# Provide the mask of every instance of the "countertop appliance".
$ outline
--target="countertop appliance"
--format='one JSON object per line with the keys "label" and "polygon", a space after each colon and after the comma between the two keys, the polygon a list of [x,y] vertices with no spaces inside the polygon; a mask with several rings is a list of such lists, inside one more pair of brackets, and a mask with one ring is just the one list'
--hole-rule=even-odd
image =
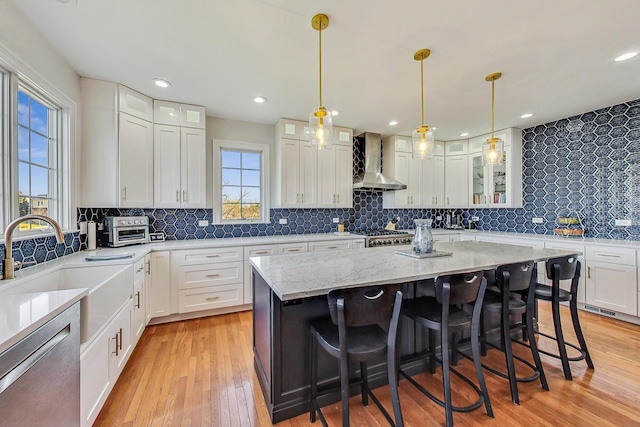
{"label": "countertop appliance", "polygon": [[353,234],[360,234],[365,236],[365,247],[389,246],[404,245],[411,245],[414,236],[408,232],[382,229],[366,229]]}
{"label": "countertop appliance", "polygon": [[149,242],[149,220],[147,216],[124,216],[120,217],[110,216],[103,219],[103,229],[101,242],[103,246],[118,247],[134,244],[146,243]]}

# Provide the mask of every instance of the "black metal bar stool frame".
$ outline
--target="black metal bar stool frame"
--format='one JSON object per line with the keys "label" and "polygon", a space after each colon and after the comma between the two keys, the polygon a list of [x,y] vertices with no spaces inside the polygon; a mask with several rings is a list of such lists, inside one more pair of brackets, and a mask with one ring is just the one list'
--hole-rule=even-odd
{"label": "black metal bar stool frame", "polygon": [[[460,412],[469,412],[478,408],[484,404],[487,413],[490,417],[494,416],[482,370],[480,358],[479,327],[482,303],[486,287],[486,282],[481,271],[449,276],[438,277],[435,283],[435,297],[421,297],[404,301],[402,313],[406,316],[429,329],[429,351],[417,356],[422,357],[429,357],[430,368],[434,373],[436,361],[442,365],[443,375],[444,401],[438,398],[418,383],[409,375],[400,368],[399,373],[431,400],[445,409],[446,422],[447,426],[453,426],[453,411]],[[471,344],[474,357],[474,363],[479,386],[451,367],[450,350],[452,332],[460,332],[471,329]],[[469,406],[453,406],[452,401],[450,378],[451,371],[472,387],[478,395],[478,400]],[[440,331],[441,358],[436,358],[435,331]],[[467,312],[455,306],[474,303],[471,317]]]}
{"label": "black metal bar stool frame", "polygon": [[[346,289],[331,290],[327,296],[331,317],[314,320],[310,326],[311,343],[310,350],[310,422],[315,422],[317,413],[323,425],[328,426],[317,400],[318,393],[336,389],[335,384],[328,384],[319,389],[317,384],[319,347],[323,348],[328,354],[338,359],[340,363],[340,384],[342,407],[342,426],[349,426],[349,386],[360,385],[363,406],[367,406],[369,396],[374,401],[391,426],[403,427],[403,422],[398,392],[397,351],[399,318],[402,302],[402,285],[391,285]],[[384,407],[369,388],[367,376],[367,361],[386,354],[387,362],[387,370],[395,423]],[[349,379],[349,362],[360,362],[360,378]],[[379,324],[389,322],[388,331],[384,330]]]}
{"label": "black metal bar stool frame", "polygon": [[[496,269],[496,284],[498,295],[492,296],[493,292],[488,291],[484,302],[483,313],[489,312],[500,313],[500,347],[488,341],[483,326],[481,330],[482,354],[486,356],[486,345],[499,350],[505,354],[507,374],[482,363],[483,368],[500,377],[509,380],[512,401],[515,405],[520,403],[517,382],[530,382],[539,378],[543,389],[549,390],[539,352],[537,347],[533,330],[533,321],[535,309],[535,283],[534,279],[535,267],[534,262],[529,262],[501,266]],[[534,364],[513,353],[512,342],[520,342],[511,338],[511,331],[515,329],[522,330],[523,326],[529,342]],[[515,368],[514,359],[519,361],[533,370],[533,375],[526,377],[518,377]],[[514,293],[526,292],[528,297],[524,300],[514,297]],[[522,321],[515,323],[511,323],[511,316],[520,316]],[[462,353],[465,357],[469,358],[467,354]]]}
{"label": "black metal bar stool frame", "polygon": [[[579,320],[577,302],[577,294],[582,265],[575,255],[550,259],[545,264],[546,275],[552,282],[551,286],[537,283],[535,287],[535,300],[542,300],[551,302],[553,320],[555,336],[537,331],[534,333],[556,341],[558,346],[558,355],[541,349],[539,352],[561,360],[565,379],[572,380],[572,375],[569,362],[585,360],[589,369],[595,369],[589,353]],[[578,345],[565,341],[562,329],[560,310],[560,302],[568,302],[570,310],[573,327],[578,341]],[[560,280],[571,280],[570,290],[566,291],[560,287]],[[567,353],[567,346],[572,347],[581,354],[570,358]]]}

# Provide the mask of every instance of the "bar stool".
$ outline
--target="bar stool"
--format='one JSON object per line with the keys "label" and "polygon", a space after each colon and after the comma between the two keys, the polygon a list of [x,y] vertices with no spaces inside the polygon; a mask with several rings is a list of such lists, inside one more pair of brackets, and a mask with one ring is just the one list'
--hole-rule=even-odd
{"label": "bar stool", "polygon": [[[486,286],[482,271],[438,277],[435,283],[435,297],[425,296],[404,301],[402,313],[414,321],[430,329],[429,350],[424,356],[429,356],[432,370],[435,368],[436,354],[436,343],[434,331],[440,331],[441,357],[440,361],[443,372],[444,401],[440,400],[400,369],[399,373],[415,386],[419,390],[437,404],[445,408],[447,426],[453,426],[453,411],[468,412],[478,408],[484,403],[487,414],[493,418],[493,413],[483,373],[480,359],[479,332],[481,309]],[[470,330],[472,350],[479,387],[470,380],[452,368],[449,355],[450,341],[453,332],[458,333]],[[450,371],[467,383],[475,390],[479,397],[475,403],[464,407],[452,406],[450,379]],[[458,305],[474,303],[471,316]]]}
{"label": "bar stool", "polygon": [[[483,307],[484,312],[500,314],[501,347],[488,343],[482,326],[481,331],[483,350],[483,355],[487,354],[484,346],[488,345],[504,352],[507,369],[507,374],[483,364],[484,368],[501,377],[509,380],[511,395],[514,404],[520,404],[517,385],[517,381],[524,382],[534,381],[539,378],[543,389],[549,390],[533,332],[533,324],[535,293],[536,287],[532,280],[535,269],[534,262],[512,264],[500,266],[495,270],[496,288],[497,293],[488,290]],[[521,329],[524,325],[528,335],[529,345],[535,365],[520,357],[513,354],[511,333],[512,329]],[[517,377],[515,370],[514,359],[518,360],[533,370],[534,374],[528,377]],[[512,293],[528,292],[528,300],[512,297]],[[525,321],[511,324],[511,316],[518,316]]]}
{"label": "bar stool", "polygon": [[[542,353],[561,360],[564,374],[566,380],[573,380],[569,362],[582,360],[586,361],[588,368],[595,369],[590,356],[579,320],[577,304],[577,294],[581,270],[581,264],[575,255],[550,259],[545,263],[546,275],[552,282],[551,286],[537,283],[535,287],[535,300],[551,301],[555,336],[536,331],[540,335],[557,341],[559,354],[552,353],[542,350],[538,350]],[[579,345],[565,342],[562,330],[560,311],[560,302],[569,302],[570,309],[573,326]],[[578,357],[567,357],[567,346],[572,347],[581,353]],[[570,290],[566,291],[560,287],[560,280],[571,280]]]}
{"label": "bar stool", "polygon": [[[360,384],[363,405],[367,406],[369,395],[379,408],[391,426],[403,427],[403,423],[398,392],[397,361],[396,345],[400,311],[402,303],[402,285],[394,285],[331,290],[328,295],[330,316],[312,321],[310,328],[311,337],[310,366],[310,422],[315,422],[317,412],[324,427],[328,425],[317,401],[318,391],[317,381],[318,367],[318,344],[330,355],[340,360],[340,384],[342,404],[342,426],[349,426],[349,385]],[[391,393],[395,424],[386,410],[369,388],[367,377],[367,362],[386,353],[387,357],[388,380]],[[349,381],[349,362],[360,362],[360,379],[356,381]],[[379,324],[389,322],[388,332]]]}

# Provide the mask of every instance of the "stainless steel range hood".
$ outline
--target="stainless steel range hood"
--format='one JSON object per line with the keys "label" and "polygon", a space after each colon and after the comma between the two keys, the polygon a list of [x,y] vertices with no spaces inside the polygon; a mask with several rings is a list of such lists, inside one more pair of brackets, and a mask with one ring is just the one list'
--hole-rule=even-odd
{"label": "stainless steel range hood", "polygon": [[356,178],[354,180],[353,188],[364,190],[402,190],[407,188],[406,185],[386,176],[381,173],[381,138],[380,134],[370,133],[367,132],[358,136],[358,138],[364,137],[365,141],[364,147],[365,155],[365,171]]}

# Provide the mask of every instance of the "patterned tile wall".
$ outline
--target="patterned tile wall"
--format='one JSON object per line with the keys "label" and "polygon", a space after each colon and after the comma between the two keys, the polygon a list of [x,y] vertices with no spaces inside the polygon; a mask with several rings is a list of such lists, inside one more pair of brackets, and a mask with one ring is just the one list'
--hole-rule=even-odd
{"label": "patterned tile wall", "polygon": [[[353,209],[272,209],[270,224],[197,226],[199,219],[212,220],[212,210],[150,209],[117,209],[85,208],[79,209],[79,221],[92,220],[98,221],[108,215],[146,215],[150,217],[150,229],[166,233],[168,239],[196,239],[314,233],[335,231],[336,227],[331,220],[340,217],[350,231],[382,227],[395,216],[399,218],[398,228],[412,228],[414,218],[433,218],[435,227],[444,227],[443,221],[434,218],[450,213],[463,215],[466,224],[470,216],[479,216],[478,229],[543,234],[552,234],[556,218],[568,214],[569,209],[576,210],[584,220],[587,237],[640,240],[640,99],[525,129],[523,133],[523,209],[468,209],[455,211],[418,209],[382,209],[382,191],[355,191]],[[72,233],[65,235],[65,244],[56,244],[54,236],[13,242],[15,260],[41,262],[76,252],[86,246],[85,236]],[[361,141],[354,142],[354,175],[364,169]],[[632,227],[615,227],[614,219],[632,219]],[[532,217],[542,217],[545,224],[532,224]],[[288,218],[288,224],[282,226],[277,222],[282,218]],[[0,253],[4,259],[4,245],[0,245]]]}

